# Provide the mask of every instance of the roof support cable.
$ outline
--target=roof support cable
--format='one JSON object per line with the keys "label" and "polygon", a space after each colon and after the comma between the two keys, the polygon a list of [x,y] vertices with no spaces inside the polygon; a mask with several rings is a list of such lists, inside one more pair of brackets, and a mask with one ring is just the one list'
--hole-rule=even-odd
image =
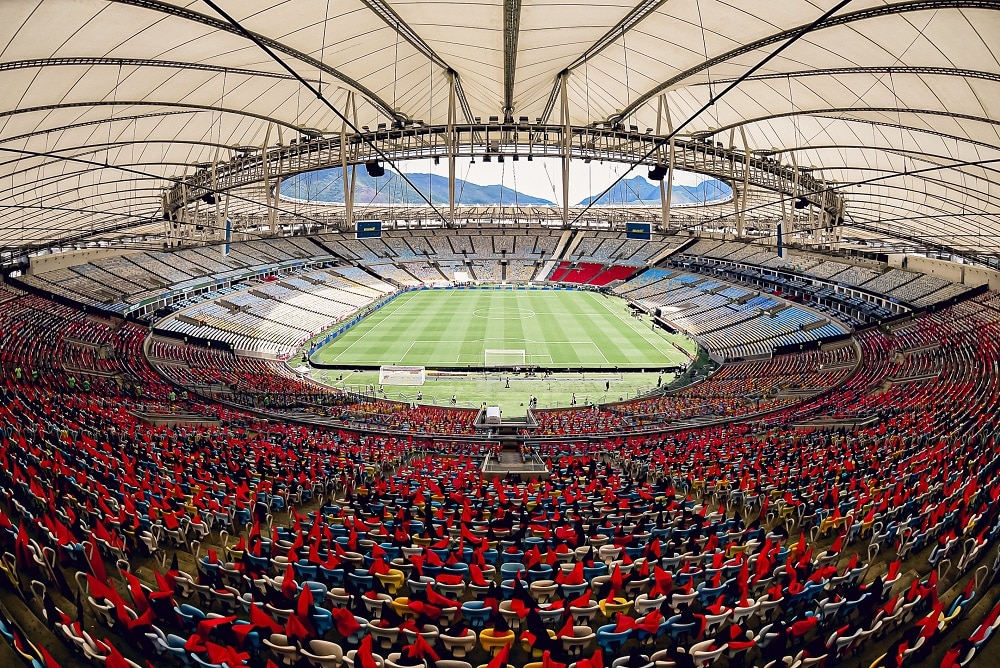
{"label": "roof support cable", "polygon": [[[326,0],[326,6],[323,24],[323,30],[320,54],[320,61],[325,63],[325,49],[327,34],[327,28],[329,20],[329,0]],[[323,84],[323,69],[320,67],[318,89],[322,94]]]}
{"label": "roof support cable", "polygon": [[[677,136],[683,129],[745,80],[750,77],[804,36],[849,4],[853,0],[841,0],[837,4],[811,23],[797,31],[781,45],[736,79],[719,93],[710,95],[709,100],[685,120],[677,125],[668,134],[653,141],[653,146],[644,154],[630,163],[629,171],[646,162],[673,138]],[[600,200],[618,184],[625,175],[621,175],[611,184],[576,215],[572,222],[577,223],[591,207],[594,201]]]}
{"label": "roof support cable", "polygon": [[256,45],[273,60],[295,78],[299,83],[310,91],[344,123],[373,150],[375,154],[393,168],[408,185],[419,193],[421,197],[442,223],[446,221],[444,214],[424,195],[396,165],[394,161],[380,148],[373,141],[363,134],[351,120],[325,97],[316,87],[304,78],[293,68],[281,58],[256,35],[247,29],[212,0],[202,0],[210,7],[232,25],[234,29]]}

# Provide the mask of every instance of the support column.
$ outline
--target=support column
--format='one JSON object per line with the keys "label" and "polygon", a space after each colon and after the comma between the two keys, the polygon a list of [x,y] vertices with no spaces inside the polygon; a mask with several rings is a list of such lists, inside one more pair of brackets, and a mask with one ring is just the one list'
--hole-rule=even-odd
{"label": "support column", "polygon": [[175,240],[183,239],[185,227],[189,220],[187,204],[188,200],[188,191],[186,183],[187,175],[186,170],[184,177],[185,181],[182,185],[182,201],[186,204],[180,209],[176,213],[174,232]]}
{"label": "support column", "polygon": [[[790,156],[794,171],[792,194],[792,200],[789,207],[791,220],[788,229],[789,236],[794,232],[796,204],[799,196],[799,171],[797,163],[796,152],[791,150]],[[810,239],[814,236],[810,231]]]}
{"label": "support column", "polygon": [[261,148],[261,161],[265,194],[265,200],[268,211],[269,224],[271,223],[273,211],[270,178],[270,168],[267,151],[271,132],[272,124],[268,123],[263,144]]}
{"label": "support column", "polygon": [[346,119],[353,97],[353,91],[348,91],[345,106],[345,110],[344,119],[341,124],[340,141],[340,153],[342,173],[341,174],[345,206],[345,225],[348,230],[353,226],[353,184],[349,185],[348,178],[347,132],[347,124]]}
{"label": "support column", "polygon": [[217,171],[218,159],[218,151],[215,160],[212,164],[211,171],[211,178],[213,193],[213,197],[215,201],[215,220],[213,232],[213,237],[220,238],[224,236],[224,220],[222,219],[221,196],[218,189]]}
{"label": "support column", "polygon": [[561,101],[560,118],[563,127],[562,166],[562,227],[567,230],[569,226],[569,188],[570,166],[570,157],[572,142],[570,118],[568,105],[567,84],[568,72],[564,72],[560,77],[560,97]]}
{"label": "support column", "polygon": [[745,222],[747,206],[747,199],[749,182],[751,151],[749,148],[744,126],[740,125],[740,129],[745,155],[742,192],[740,194],[741,203],[737,219],[737,238],[743,238],[745,235]]}
{"label": "support column", "polygon": [[[668,142],[668,158],[667,162],[668,172],[667,177],[660,181],[659,187],[661,204],[661,232],[668,233],[670,226],[671,203],[672,197],[672,185],[675,151],[674,140],[672,136]],[[665,117],[668,133],[673,134],[673,126],[666,95],[660,95],[658,99],[658,112],[656,126],[656,135],[662,135],[662,121]],[[662,164],[662,150],[657,152],[658,164]]]}
{"label": "support column", "polygon": [[[276,178],[274,191],[271,200],[271,208],[269,212],[269,231],[271,236],[275,235],[278,222],[278,207],[280,196],[281,177],[280,176],[280,150],[279,153],[279,174]],[[279,145],[284,145],[282,128],[279,124],[277,127]],[[267,149],[265,145],[264,153],[265,161],[267,156]]]}
{"label": "support column", "polygon": [[454,126],[456,117],[456,96],[455,73],[449,71],[449,96],[447,122],[448,122],[446,139],[448,170],[449,217],[448,221],[449,227],[455,228],[455,212],[456,206],[455,193],[456,171],[456,155],[457,143]]}
{"label": "support column", "polygon": [[[357,173],[357,155],[350,166],[351,173],[350,188],[351,214],[351,218],[347,222],[347,230],[352,229],[354,225],[353,210],[353,203],[355,198]],[[352,121],[355,128],[360,127],[358,120],[357,105],[357,100],[352,91],[350,98],[350,108],[352,115]]]}

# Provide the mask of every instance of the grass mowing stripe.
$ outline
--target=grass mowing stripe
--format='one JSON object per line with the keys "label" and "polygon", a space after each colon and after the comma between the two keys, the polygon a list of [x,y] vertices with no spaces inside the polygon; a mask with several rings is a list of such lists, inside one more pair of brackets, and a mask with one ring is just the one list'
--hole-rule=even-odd
{"label": "grass mowing stripe", "polygon": [[346,365],[376,365],[399,362],[432,367],[461,365],[482,366],[485,348],[524,349],[528,362],[559,367],[592,366],[630,368],[653,368],[669,366],[685,360],[669,343],[673,338],[680,342],[686,339],[648,331],[644,324],[628,316],[622,300],[574,291],[422,290],[400,296],[316,353],[316,361]]}
{"label": "grass mowing stripe", "polygon": [[[636,332],[650,345],[663,354],[675,355],[677,351],[673,347],[668,344],[666,348],[661,348],[658,341],[663,341],[663,337],[657,337],[654,333],[653,337],[654,339],[652,342],[646,335],[646,328],[639,325],[639,321],[632,318],[625,319],[615,314],[607,304],[602,304],[608,312],[613,314],[620,320],[625,323]],[[591,295],[596,301],[601,302],[592,292]],[[649,331],[653,333],[652,326]]]}

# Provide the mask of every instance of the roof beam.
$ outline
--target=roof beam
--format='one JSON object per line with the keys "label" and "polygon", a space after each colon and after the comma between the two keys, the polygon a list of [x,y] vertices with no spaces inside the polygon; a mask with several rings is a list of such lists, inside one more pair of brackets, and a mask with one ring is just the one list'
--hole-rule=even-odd
{"label": "roof beam", "polygon": [[60,66],[88,66],[151,67],[156,67],[214,72],[229,74],[238,74],[255,77],[294,80],[292,76],[283,73],[241,68],[233,68],[200,63],[193,63],[178,61],[167,61],[151,59],[96,57],[60,57],[23,60],[0,63],[0,72],[4,71],[21,69]]}
{"label": "roof beam", "polygon": [[560,83],[560,77],[578,67],[600,53],[626,32],[636,25],[664,4],[667,0],[642,0],[634,8],[581,55],[563,70],[554,83],[542,115],[543,122],[547,122],[554,110],[559,97]]}
{"label": "roof beam", "polygon": [[[406,117],[396,110],[374,92],[342,72],[305,53],[292,48],[276,40],[253,32],[253,37],[273,50],[286,54],[339,80],[364,96],[387,116],[399,119]],[[208,26],[216,30],[242,36],[244,35],[228,22],[181,7],[157,0],[111,0],[115,2],[135,6],[173,16]]]}
{"label": "roof beam", "polygon": [[[110,100],[65,102],[11,110],[0,111],[0,118],[22,114],[69,108],[98,107],[106,106],[122,108],[130,106],[156,106],[204,111],[230,113],[280,125],[296,132],[301,132],[301,128],[289,122],[267,116],[246,111],[215,106],[190,103],[140,100],[136,101]],[[118,118],[108,118],[100,122],[115,122]],[[41,130],[30,135],[39,134],[45,131]],[[154,116],[167,114],[151,114]]]}
{"label": "roof beam", "polygon": [[[907,0],[907,1],[872,7],[857,11],[830,17],[811,28],[811,32],[878,17],[912,12],[945,9],[979,9],[1000,10],[1000,0]],[[715,56],[664,81],[640,96],[620,113],[609,117],[609,121],[627,117],[658,94],[671,88],[689,78],[716,65],[788,39],[808,26],[802,25],[773,34],[722,54]]]}
{"label": "roof beam", "polygon": [[[712,134],[718,134],[737,127],[783,118],[803,115],[810,116],[814,115],[823,116],[830,114],[861,113],[890,113],[897,114],[901,113],[940,116],[985,123],[1000,126],[1000,119],[994,119],[987,117],[939,110],[892,107],[837,107],[808,110],[799,110],[772,114],[746,119],[720,127],[714,130]],[[843,121],[869,122],[859,118],[843,118],[831,117]],[[902,126],[894,123],[879,122],[884,125],[897,128]]]}
{"label": "roof beam", "polygon": [[[864,67],[860,66],[837,68],[820,68],[798,71],[761,74],[746,78],[744,81],[757,81],[818,76],[834,76],[860,74],[908,74],[938,76],[954,76],[1000,82],[1000,73],[977,70],[937,67],[903,66],[872,66]],[[711,83],[701,82],[691,84],[692,88],[731,83],[735,79],[714,79]]]}
{"label": "roof beam", "polygon": [[456,96],[459,103],[468,122],[473,122],[472,111],[462,87],[460,75],[429,46],[389,5],[385,0],[362,0],[363,4],[390,27],[397,31],[413,48],[443,69],[455,76]]}
{"label": "roof beam", "polygon": [[514,103],[513,98],[514,90],[521,7],[521,0],[504,0],[504,106],[503,111],[505,122],[513,122]]}

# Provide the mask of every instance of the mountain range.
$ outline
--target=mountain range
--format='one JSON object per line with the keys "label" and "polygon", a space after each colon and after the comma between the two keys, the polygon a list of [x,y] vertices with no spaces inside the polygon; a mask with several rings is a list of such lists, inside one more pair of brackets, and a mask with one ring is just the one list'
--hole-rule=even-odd
{"label": "mountain range", "polygon": [[[356,204],[386,204],[391,203],[420,205],[423,201],[418,192],[395,172],[387,168],[385,177],[373,178],[363,169],[359,169],[356,179],[354,200]],[[282,183],[282,195],[303,200],[327,202],[344,202],[344,195],[340,167],[299,175]],[[530,205],[542,205],[553,204],[548,200],[529,196],[502,185],[480,185],[456,178],[456,201],[463,205],[523,204]],[[448,177],[426,173],[409,173],[405,176],[435,204],[448,205]]]}
{"label": "mountain range", "polygon": [[[416,190],[428,196],[434,204],[446,205],[448,201],[448,179],[444,176],[427,173],[407,173],[407,177],[417,190],[412,187],[394,171],[387,169],[385,177],[373,178],[363,169],[358,169],[355,191],[355,204],[386,204],[390,203],[419,205],[424,202]],[[344,202],[344,193],[340,167],[297,175],[282,182],[281,194],[286,197],[317,202]],[[501,185],[480,185],[461,179],[456,179],[456,201],[462,205],[494,205],[498,204],[539,205],[554,205],[551,200],[531,196]],[[659,185],[638,174],[633,178],[621,181],[607,194],[596,201],[596,205],[619,204],[659,204]],[[674,186],[672,200],[673,204],[689,204],[727,198],[732,194],[727,184],[715,179],[709,179],[696,186]],[[588,205],[593,197],[588,197],[578,204]]]}
{"label": "mountain range", "polygon": [[[591,197],[585,199],[578,204],[586,206],[594,200],[595,205],[622,204],[660,205],[659,183],[650,181],[639,174],[629,179],[624,179],[616,184],[608,193],[598,199]],[[674,185],[671,200],[671,205],[702,203],[731,198],[731,188],[722,181],[715,179],[708,179],[695,186],[684,186]]]}

